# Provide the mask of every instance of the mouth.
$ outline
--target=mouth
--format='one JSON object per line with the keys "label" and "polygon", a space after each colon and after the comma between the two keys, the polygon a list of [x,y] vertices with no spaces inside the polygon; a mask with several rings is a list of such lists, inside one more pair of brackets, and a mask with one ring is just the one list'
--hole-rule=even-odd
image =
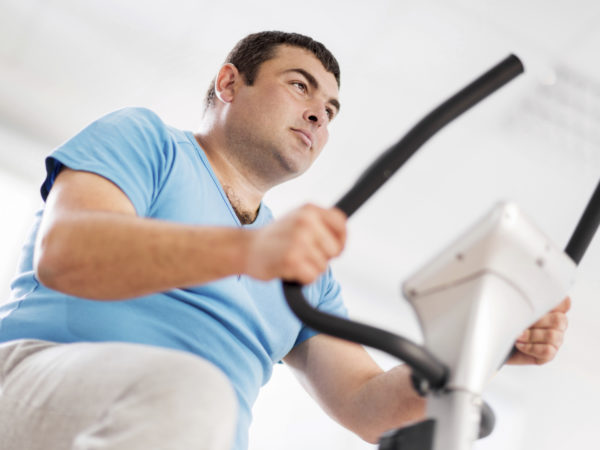
{"label": "mouth", "polygon": [[299,129],[296,129],[292,128],[291,130],[304,142],[307,147],[312,148],[313,143],[313,139],[310,133]]}

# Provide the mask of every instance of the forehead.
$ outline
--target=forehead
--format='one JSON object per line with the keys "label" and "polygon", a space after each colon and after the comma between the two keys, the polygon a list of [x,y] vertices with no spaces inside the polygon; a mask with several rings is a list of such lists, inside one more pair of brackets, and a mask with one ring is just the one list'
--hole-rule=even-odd
{"label": "forehead", "polygon": [[320,88],[331,96],[337,97],[338,91],[337,81],[332,73],[326,70],[322,63],[313,53],[306,49],[299,47],[291,46],[283,44],[275,48],[273,57],[263,63],[259,69],[259,75],[263,72],[267,74],[277,75],[285,73],[293,69],[302,69],[310,73],[317,80]]}

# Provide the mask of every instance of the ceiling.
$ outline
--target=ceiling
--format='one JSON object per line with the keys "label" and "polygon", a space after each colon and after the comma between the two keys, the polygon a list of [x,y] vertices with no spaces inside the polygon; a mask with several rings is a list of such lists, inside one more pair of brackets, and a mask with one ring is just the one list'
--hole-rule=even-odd
{"label": "ceiling", "polygon": [[47,144],[56,144],[100,113],[128,104],[143,104],[157,109],[168,120],[191,129],[198,124],[201,99],[208,83],[231,46],[247,33],[263,29],[279,29],[303,32],[323,41],[339,58],[342,68],[345,119],[339,128],[356,129],[357,122],[370,127],[391,114],[391,138],[420,112],[507,52],[518,51],[532,75],[547,82],[557,78],[553,70],[559,65],[586,79],[599,80],[600,64],[594,54],[600,43],[600,30],[595,26],[600,16],[600,3],[591,0],[565,1],[540,0],[495,2],[470,0],[432,1],[348,1],[343,3],[311,0],[296,4],[284,1],[220,2],[178,0],[149,2],[138,0],[4,0],[0,5],[0,122]]}

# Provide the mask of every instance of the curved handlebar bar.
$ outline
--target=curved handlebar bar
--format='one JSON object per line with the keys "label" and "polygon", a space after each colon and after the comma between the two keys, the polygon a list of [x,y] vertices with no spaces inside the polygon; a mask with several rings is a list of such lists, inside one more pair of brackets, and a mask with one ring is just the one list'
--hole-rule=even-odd
{"label": "curved handlebar bar", "polygon": [[596,187],[565,249],[565,253],[578,265],[582,259],[594,236],[600,224],[600,181]]}
{"label": "curved handlebar bar", "polygon": [[[435,109],[414,126],[403,138],[377,158],[364,172],[355,184],[335,205],[349,217],[382,185],[434,134],[451,121],[524,71],[521,61],[515,55],[510,55]],[[393,333],[364,324],[321,312],[311,306],[303,296],[300,283],[283,281],[283,289],[286,300],[292,310],[305,324],[318,331],[381,350],[408,363],[417,374],[429,382],[431,387],[440,388],[445,384],[448,368],[423,347]]]}

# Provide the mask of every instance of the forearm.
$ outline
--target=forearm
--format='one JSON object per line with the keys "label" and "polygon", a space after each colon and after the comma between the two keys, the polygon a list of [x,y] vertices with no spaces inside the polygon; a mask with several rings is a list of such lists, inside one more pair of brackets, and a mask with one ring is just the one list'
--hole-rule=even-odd
{"label": "forearm", "polygon": [[37,275],[41,282],[56,290],[85,298],[104,300],[129,298],[174,288],[196,285],[244,271],[249,232],[238,228],[196,227],[137,217],[132,215],[97,211],[79,211],[61,215],[50,222],[42,222],[35,253],[35,266]]}
{"label": "forearm", "polygon": [[362,346],[330,336],[319,334],[296,346],[284,359],[304,387],[329,415],[342,425],[355,433],[368,442],[377,442],[382,432],[399,427],[408,422],[420,419],[424,416],[425,402],[413,389],[410,379],[410,370],[407,365],[398,366],[386,372],[381,369]]}
{"label": "forearm", "polygon": [[422,419],[425,413],[425,400],[414,391],[410,379],[410,368],[404,364],[375,376],[365,383],[353,397],[352,403],[348,409],[348,414],[354,415],[348,420],[355,424],[354,431],[367,441],[373,443],[377,442],[380,436],[386,431],[400,427],[409,422]]}

